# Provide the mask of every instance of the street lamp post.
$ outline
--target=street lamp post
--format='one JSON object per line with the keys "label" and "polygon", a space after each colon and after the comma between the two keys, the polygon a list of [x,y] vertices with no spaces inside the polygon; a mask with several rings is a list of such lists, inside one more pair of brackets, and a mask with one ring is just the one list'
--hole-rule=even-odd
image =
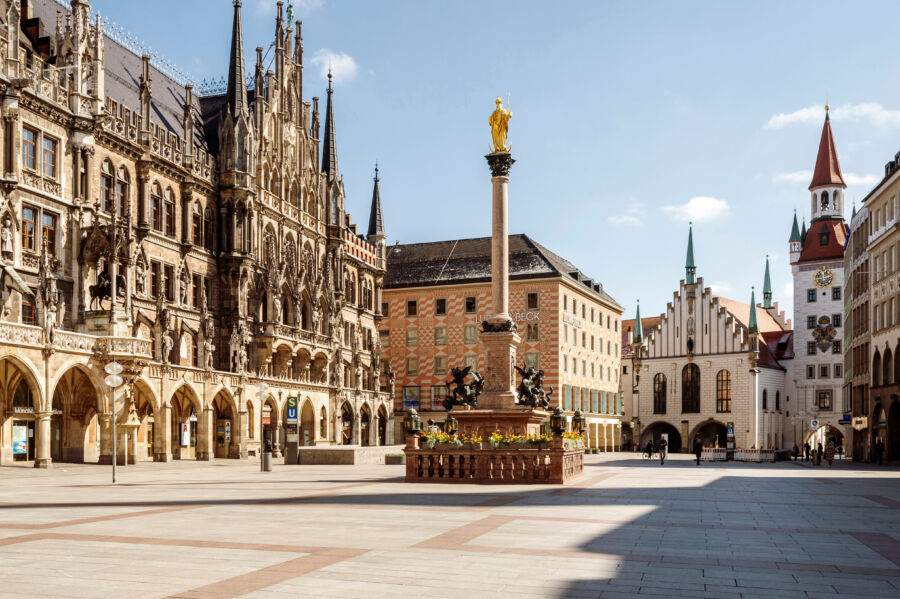
{"label": "street lamp post", "polygon": [[266,382],[261,382],[257,385],[258,389],[257,395],[260,405],[259,411],[260,419],[260,448],[259,448],[261,472],[265,472],[264,458],[265,448],[263,416],[264,404],[266,392],[268,391],[268,386]]}
{"label": "street lamp post", "polygon": [[112,483],[116,484],[116,464],[117,460],[116,427],[116,405],[115,392],[116,388],[122,385],[123,380],[120,374],[123,369],[122,365],[114,361],[107,363],[104,369],[108,376],[104,380],[105,384],[112,389],[112,395],[111,399],[112,407]]}

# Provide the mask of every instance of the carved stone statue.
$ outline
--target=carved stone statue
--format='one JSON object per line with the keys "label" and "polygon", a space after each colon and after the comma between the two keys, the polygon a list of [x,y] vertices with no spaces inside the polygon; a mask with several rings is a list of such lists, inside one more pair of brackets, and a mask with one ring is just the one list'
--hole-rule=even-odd
{"label": "carved stone statue", "polygon": [[393,397],[395,385],[395,376],[393,372],[389,371],[387,374],[387,390],[391,397]]}
{"label": "carved stone statue", "polygon": [[496,107],[489,119],[491,130],[493,145],[492,151],[495,153],[508,153],[512,147],[507,146],[508,121],[512,116],[512,111],[502,108],[502,100],[498,97],[495,101]]}
{"label": "carved stone statue", "polygon": [[162,363],[169,363],[171,356],[172,350],[174,346],[174,339],[168,331],[164,331],[162,335]]}
{"label": "carved stone statue", "polygon": [[280,297],[278,294],[273,294],[273,314],[274,318],[273,321],[280,324],[282,321],[282,305]]}
{"label": "carved stone statue", "polygon": [[181,274],[180,281],[180,301],[181,305],[186,306],[188,305],[190,286],[190,278],[188,273],[186,269],[183,269]]}
{"label": "carved stone statue", "polygon": [[7,213],[3,218],[2,223],[2,227],[0,227],[0,251],[4,260],[11,260],[14,252],[12,226],[10,217]]}
{"label": "carved stone statue", "polygon": [[210,338],[205,338],[203,343],[204,349],[204,353],[205,367],[208,371],[213,369],[213,362],[215,346],[212,342]]}
{"label": "carved stone statue", "polygon": [[142,258],[139,258],[136,263],[135,268],[135,288],[138,295],[145,295],[146,266]]}

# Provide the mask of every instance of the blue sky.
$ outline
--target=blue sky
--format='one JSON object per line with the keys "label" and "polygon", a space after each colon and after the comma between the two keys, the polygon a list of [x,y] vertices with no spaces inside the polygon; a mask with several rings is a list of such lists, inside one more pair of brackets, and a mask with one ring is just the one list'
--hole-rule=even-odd
{"label": "blue sky", "polygon": [[[900,61],[896,57],[897,4],[869,2],[528,2],[459,2],[308,0],[294,2],[296,16],[304,21],[305,97],[323,96],[328,63],[335,69],[335,108],[339,161],[354,222],[367,223],[374,162],[378,159],[389,244],[490,235],[490,175],[483,157],[490,147],[488,120],[495,96],[511,99],[510,141],[515,159],[510,186],[510,231],[526,233],[598,279],[632,316],[639,297],[646,316],[661,312],[683,274],[688,219],[694,219],[698,274],[720,294],[749,302],[750,285],[762,286],[765,254],[771,255],[775,300],[790,308],[787,244],[793,210],[809,215],[808,191],[827,99],[832,107],[832,124],[850,201],[860,200],[879,179],[885,162],[900,149]],[[227,71],[231,0],[94,0],[93,6],[197,78],[220,77]],[[249,71],[257,44],[267,49],[273,38],[275,1],[244,0],[243,28]]]}

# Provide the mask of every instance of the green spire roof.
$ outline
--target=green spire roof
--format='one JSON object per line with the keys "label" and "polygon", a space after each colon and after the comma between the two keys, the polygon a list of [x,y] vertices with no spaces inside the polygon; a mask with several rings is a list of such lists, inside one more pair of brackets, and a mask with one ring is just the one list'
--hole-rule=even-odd
{"label": "green spire roof", "polygon": [[636,313],[635,326],[633,334],[633,343],[638,344],[642,343],[642,328],[640,312],[639,300],[638,300]]}
{"label": "green spire roof", "polygon": [[759,329],[757,319],[756,305],[755,300],[755,291],[752,287],[751,296],[750,309],[749,322],[748,329],[750,334],[759,334]]}
{"label": "green spire roof", "polygon": [[768,254],[766,257],[766,262],[763,292],[763,307],[766,309],[772,309],[772,293],[769,262]]}
{"label": "green spire roof", "polygon": [[792,227],[789,242],[797,242],[801,241],[800,231],[799,229],[798,222],[796,218],[796,209],[794,214]]}
{"label": "green spire roof", "polygon": [[686,270],[686,284],[692,284],[696,283],[695,272],[696,274],[696,269],[694,257],[694,253],[692,231],[692,224],[689,225],[689,236],[686,260],[685,268]]}

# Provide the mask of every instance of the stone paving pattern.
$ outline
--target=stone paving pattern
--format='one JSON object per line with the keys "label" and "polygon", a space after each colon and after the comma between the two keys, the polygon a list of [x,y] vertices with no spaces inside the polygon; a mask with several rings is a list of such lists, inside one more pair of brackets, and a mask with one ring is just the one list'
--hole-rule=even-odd
{"label": "stone paving pattern", "polygon": [[109,466],[59,464],[47,471],[18,467],[0,467],[0,597],[178,598],[385,597],[437,598],[520,597],[766,597],[900,597],[900,469],[838,462],[832,470],[801,464],[695,464],[677,455],[664,466],[634,458],[634,454],[586,455],[585,478],[567,487],[404,484],[402,466],[276,466],[274,472],[260,473],[254,461],[147,463],[119,468],[119,485],[111,486]]}

